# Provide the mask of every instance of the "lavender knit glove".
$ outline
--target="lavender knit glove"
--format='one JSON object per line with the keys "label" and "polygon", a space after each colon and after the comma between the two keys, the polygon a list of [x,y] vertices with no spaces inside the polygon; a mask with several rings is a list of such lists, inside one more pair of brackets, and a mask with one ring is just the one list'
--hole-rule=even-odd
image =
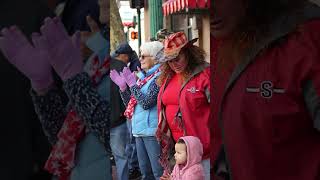
{"label": "lavender knit glove", "polygon": [[136,77],[133,71],[132,73],[128,67],[125,67],[121,73],[120,74],[125,80],[129,87],[131,87],[135,85],[136,83]]}
{"label": "lavender knit glove", "polygon": [[64,27],[60,19],[56,17],[54,19],[46,18],[44,24],[41,28],[41,31],[43,35],[47,40],[46,46],[50,49],[50,52],[52,57],[50,63],[61,78],[65,81],[70,78],[83,71],[82,70],[83,66],[80,49],[80,32],[77,32],[70,38]]}
{"label": "lavender knit glove", "polygon": [[124,92],[126,90],[127,86],[125,81],[123,77],[122,78],[116,70],[111,70],[110,73],[110,77],[113,82],[117,85],[118,85],[121,91]]}
{"label": "lavender knit glove", "polygon": [[30,79],[33,89],[38,92],[48,88],[52,85],[54,81],[51,72],[51,67],[49,63],[50,56],[46,48],[41,45],[46,40],[37,33],[32,34],[33,47],[32,45],[23,34],[17,26],[13,26],[9,28],[5,28],[1,31],[2,35],[0,38],[0,48],[4,55],[8,60],[12,64],[20,71],[26,76]]}

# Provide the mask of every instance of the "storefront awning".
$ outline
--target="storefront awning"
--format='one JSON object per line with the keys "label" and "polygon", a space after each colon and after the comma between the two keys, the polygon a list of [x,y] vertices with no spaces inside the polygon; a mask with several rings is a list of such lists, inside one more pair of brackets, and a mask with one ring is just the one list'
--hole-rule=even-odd
{"label": "storefront awning", "polygon": [[165,16],[187,9],[209,9],[210,7],[210,0],[168,0],[167,2],[163,3],[162,7],[163,11],[163,15]]}

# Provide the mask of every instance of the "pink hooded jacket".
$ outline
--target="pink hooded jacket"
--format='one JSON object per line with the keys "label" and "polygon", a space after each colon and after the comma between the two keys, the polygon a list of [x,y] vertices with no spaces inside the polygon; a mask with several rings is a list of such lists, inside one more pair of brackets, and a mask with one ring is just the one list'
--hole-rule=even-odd
{"label": "pink hooded jacket", "polygon": [[177,165],[178,164],[175,165],[171,176],[172,176],[172,180],[204,180],[204,170],[201,163],[202,159],[203,151],[203,147],[199,139],[199,138],[192,136],[184,136],[179,139],[183,139],[186,144],[187,148],[187,162],[185,166]]}

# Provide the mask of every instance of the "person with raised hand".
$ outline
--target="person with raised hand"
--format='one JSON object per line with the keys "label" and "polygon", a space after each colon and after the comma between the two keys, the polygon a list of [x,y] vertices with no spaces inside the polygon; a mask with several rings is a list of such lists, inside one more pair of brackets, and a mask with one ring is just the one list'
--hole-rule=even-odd
{"label": "person with raised hand", "polygon": [[[42,35],[36,34],[32,34],[33,46],[22,34],[18,28],[14,27],[2,31],[3,36],[0,40],[0,47],[11,63],[15,66],[31,80],[33,89],[31,93],[34,102],[35,108],[43,127],[45,133],[53,146],[52,151],[44,168],[61,179],[79,180],[96,179],[100,180],[111,179],[109,153],[110,106],[108,102],[100,97],[96,89],[102,76],[108,74],[109,70],[108,64],[100,68],[91,68],[92,72],[90,77],[87,72],[82,72],[83,64],[80,56],[79,41],[79,33],[75,33],[72,37],[68,36],[58,18],[53,19],[47,18],[41,30]],[[64,82],[63,89],[58,89],[52,79],[50,66],[54,69]],[[14,40],[19,43],[11,43]],[[65,91],[67,97],[63,96]]]}
{"label": "person with raised hand", "polygon": [[136,141],[136,146],[139,165],[142,175],[142,179],[159,179],[163,172],[163,170],[159,162],[160,146],[155,136],[155,134],[158,122],[158,114],[156,106],[159,87],[156,83],[156,79],[160,74],[160,66],[155,59],[156,54],[163,48],[162,43],[155,41],[144,43],[141,47],[141,56],[140,60],[142,71],[138,72],[137,75],[127,67],[126,66],[120,74],[112,70],[110,73],[110,78],[119,86],[122,98],[124,103],[127,107],[125,113],[124,113],[127,119],[131,120],[132,126],[132,133]]}
{"label": "person with raised hand", "polygon": [[[128,179],[128,174],[129,174],[127,157],[125,151],[127,128],[125,123],[126,121],[124,117],[120,115],[124,110],[124,106],[121,102],[119,91],[115,85],[110,82],[110,78],[108,77],[110,69],[120,70],[126,65],[121,62],[115,61],[109,58],[109,35],[99,31],[94,21],[88,17],[87,20],[92,32],[86,41],[87,46],[95,53],[86,60],[83,68],[89,75],[94,82],[97,91],[101,99],[110,102],[110,106],[111,110],[110,115],[110,139],[108,136],[107,142],[111,146],[111,150],[115,160],[118,179]],[[44,26],[41,30],[46,37],[54,40],[48,40],[49,45],[53,45],[52,49],[56,49],[56,53],[60,51],[65,44],[58,45],[54,43],[55,39],[59,39],[59,37],[63,37],[67,38],[67,33],[59,30],[57,35],[52,35],[52,31],[55,27],[51,29]],[[71,40],[66,41],[63,43],[69,44],[73,42],[73,46],[68,45],[70,52],[73,52],[72,47],[78,47],[79,39],[75,39],[79,34],[76,33]],[[64,72],[72,76],[72,71],[78,71],[77,67],[82,66],[82,61],[74,61],[78,64],[72,69],[67,68]],[[106,29],[108,26],[107,17],[101,15],[100,20],[101,22],[106,23]],[[99,1],[100,7],[106,8],[107,1]],[[63,26],[57,17],[51,21],[59,23],[55,26]],[[96,150],[92,148],[86,151],[89,154],[94,154]],[[79,51],[75,55],[69,55],[75,59],[79,59]],[[45,21],[45,25],[52,26],[56,25],[49,21]],[[92,171],[92,172],[101,170],[105,166],[102,163],[101,168]],[[91,157],[96,157],[96,159],[103,159],[98,157],[99,153],[95,155],[97,156],[91,155]],[[87,144],[89,144],[94,140],[90,139]],[[60,64],[56,64],[57,68],[59,68]],[[103,162],[99,160],[96,164]],[[100,156],[106,159],[106,156]],[[62,74],[62,79],[68,79],[64,78]],[[108,162],[110,160],[104,160]]]}
{"label": "person with raised hand", "polygon": [[[104,76],[101,81],[97,88],[99,94],[105,99],[110,102],[111,109],[110,126],[110,144],[113,157],[115,161],[117,178],[120,179],[128,179],[130,175],[129,171],[128,162],[128,157],[125,151],[127,142],[128,129],[126,125],[126,120],[123,114],[125,108],[120,96],[118,87],[109,79],[108,75]],[[99,66],[108,65],[112,69],[119,71],[123,69],[127,65],[122,62],[117,61],[109,56],[110,50],[109,26],[108,17],[108,13],[101,13],[100,21],[106,25],[100,28],[96,22],[88,15],[86,19],[88,24],[90,28],[90,32],[88,31],[84,32],[80,32],[81,36],[81,47],[86,46],[94,53],[87,59],[84,59],[85,65],[84,70],[90,72],[92,67]],[[98,0],[100,8],[108,8],[108,1],[104,0]],[[105,12],[108,10],[104,9],[102,10]]]}
{"label": "person with raised hand", "polygon": [[[95,66],[91,68],[92,73],[82,72],[83,65],[80,54],[80,38],[79,33],[76,33],[70,38],[65,31],[61,22],[58,18],[53,19],[46,19],[41,31],[47,40],[47,45],[49,46],[52,58],[50,63],[61,78],[65,83],[64,88],[69,98],[69,101],[73,108],[70,110],[58,135],[60,138],[53,150],[45,168],[54,173],[59,174],[63,168],[56,169],[55,163],[62,161],[58,154],[72,152],[76,158],[72,161],[63,158],[62,162],[68,161],[66,162],[68,168],[74,164],[75,166],[70,173],[71,178],[77,179],[82,178],[87,179],[91,178],[98,179],[111,179],[109,171],[110,167],[109,155],[110,149],[109,141],[110,119],[110,108],[106,100],[98,93],[96,88],[104,76],[108,74],[110,68],[107,60],[102,66]],[[72,139],[70,143],[66,143],[66,136]],[[80,144],[78,151],[76,152],[75,146]],[[54,149],[56,147],[61,147],[61,143],[66,147]]]}

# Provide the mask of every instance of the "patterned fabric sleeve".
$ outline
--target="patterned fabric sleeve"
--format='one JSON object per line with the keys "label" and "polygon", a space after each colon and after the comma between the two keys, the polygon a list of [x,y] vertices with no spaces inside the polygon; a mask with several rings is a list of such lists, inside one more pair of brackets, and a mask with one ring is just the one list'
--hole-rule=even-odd
{"label": "patterned fabric sleeve", "polygon": [[52,146],[56,143],[57,139],[57,135],[61,128],[63,124],[65,118],[67,114],[67,98],[63,98],[63,90],[54,87],[54,88],[50,89],[44,96],[37,95],[37,93],[31,90],[30,93],[34,104],[35,110],[37,114],[42,125],[43,130],[45,134],[48,138],[48,139]]}
{"label": "patterned fabric sleeve", "polygon": [[127,88],[124,92],[120,91],[120,94],[123,102],[125,106],[127,106],[130,100],[131,94],[130,90]]}
{"label": "patterned fabric sleeve", "polygon": [[157,104],[157,97],[160,89],[158,85],[156,84],[156,80],[153,80],[150,84],[150,86],[149,86],[146,94],[143,94],[140,89],[137,85],[135,85],[132,87],[130,89],[133,95],[136,99],[139,105],[140,104],[144,110],[149,109],[153,107]]}
{"label": "patterned fabric sleeve", "polygon": [[110,150],[109,140],[110,138],[110,106],[108,102],[103,100],[99,95],[95,88],[94,88],[91,80],[87,73],[83,72],[68,80],[64,84],[64,88],[70,100],[70,102],[75,109],[75,110],[83,119],[85,124],[89,131],[95,134],[104,145],[107,150]]}

